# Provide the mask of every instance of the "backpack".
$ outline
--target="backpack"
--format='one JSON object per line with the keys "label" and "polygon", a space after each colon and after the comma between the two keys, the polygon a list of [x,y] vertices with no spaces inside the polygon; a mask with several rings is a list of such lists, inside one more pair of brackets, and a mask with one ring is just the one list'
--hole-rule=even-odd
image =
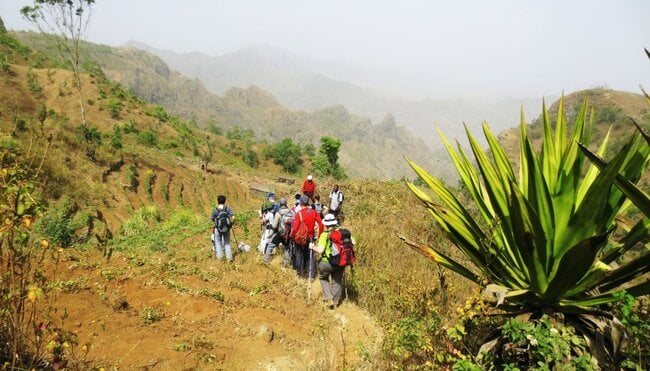
{"label": "backpack", "polygon": [[328,258],[329,261],[332,266],[336,266],[343,267],[354,264],[355,259],[355,255],[350,231],[346,229],[338,229],[340,236],[333,236],[331,232],[329,236],[331,244],[331,252]]}
{"label": "backpack", "polygon": [[216,230],[221,233],[226,233],[231,229],[232,223],[230,217],[230,215],[225,207],[222,209],[217,209],[217,213],[215,225]]}
{"label": "backpack", "polygon": [[[293,239],[296,244],[302,246],[307,245],[312,237],[313,239],[313,225],[311,228],[304,222],[303,218],[302,213],[298,213],[299,221],[298,227]],[[311,209],[304,209],[307,210],[313,210]]]}
{"label": "backpack", "polygon": [[288,233],[291,229],[295,216],[292,210],[286,209],[285,213],[280,212],[280,221],[278,227],[278,233],[281,238],[286,238]]}

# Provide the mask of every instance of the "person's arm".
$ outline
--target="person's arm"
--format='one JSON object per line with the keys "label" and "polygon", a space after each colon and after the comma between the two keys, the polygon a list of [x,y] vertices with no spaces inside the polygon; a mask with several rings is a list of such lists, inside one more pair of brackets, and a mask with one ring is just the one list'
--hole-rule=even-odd
{"label": "person's arm", "polygon": [[318,226],[318,236],[320,237],[324,229],[324,226],[320,217],[317,212],[315,217],[316,218],[316,222]]}
{"label": "person's arm", "polygon": [[296,236],[295,235],[298,229],[298,224],[300,223],[301,213],[300,211],[295,215],[293,225],[292,223],[291,236],[292,238]]}
{"label": "person's arm", "polygon": [[271,226],[274,231],[277,231],[279,226],[282,215],[278,210],[275,215],[271,223]]}
{"label": "person's arm", "polygon": [[310,245],[310,248],[317,253],[322,254],[325,250],[329,238],[328,233],[324,233],[320,235],[320,236],[317,244]]}

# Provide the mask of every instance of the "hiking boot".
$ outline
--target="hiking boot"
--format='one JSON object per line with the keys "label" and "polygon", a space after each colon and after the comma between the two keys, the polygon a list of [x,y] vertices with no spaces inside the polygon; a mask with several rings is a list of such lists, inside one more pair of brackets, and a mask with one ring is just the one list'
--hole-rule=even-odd
{"label": "hiking boot", "polygon": [[328,309],[333,310],[335,308],[335,304],[333,300],[331,299],[329,300],[327,300],[327,305]]}

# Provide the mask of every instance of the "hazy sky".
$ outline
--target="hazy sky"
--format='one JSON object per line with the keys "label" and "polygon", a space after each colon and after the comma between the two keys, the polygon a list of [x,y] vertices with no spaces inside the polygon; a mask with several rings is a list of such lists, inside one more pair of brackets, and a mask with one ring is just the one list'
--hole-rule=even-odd
{"label": "hazy sky", "polygon": [[[353,65],[387,73],[387,81],[401,81],[401,85],[418,84],[420,90],[445,95],[533,96],[552,95],[602,85],[615,89],[639,92],[639,83],[650,89],[650,62],[643,52],[643,47],[650,48],[650,0],[531,1],[515,0],[438,1],[338,0],[319,1],[301,0],[217,1],[187,0],[97,0],[88,33],[88,41],[118,46],[133,39],[155,47],[179,52],[200,51],[213,56],[232,51],[252,43],[266,43],[310,57],[341,61]],[[27,29],[20,17],[19,9],[32,1],[0,0],[0,15],[9,29]]]}

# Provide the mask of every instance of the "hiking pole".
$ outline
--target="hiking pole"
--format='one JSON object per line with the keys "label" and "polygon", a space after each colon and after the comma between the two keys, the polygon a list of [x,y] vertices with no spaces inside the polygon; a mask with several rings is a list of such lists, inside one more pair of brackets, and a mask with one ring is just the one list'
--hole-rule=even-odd
{"label": "hiking pole", "polygon": [[230,231],[232,232],[233,239],[235,243],[235,245],[239,245],[238,244],[235,234],[234,230],[234,226],[233,226]]}
{"label": "hiking pole", "polygon": [[313,267],[312,269],[313,263],[313,251],[310,247],[309,250],[309,270],[307,284],[307,303],[310,304],[311,296],[311,281],[312,273]]}

